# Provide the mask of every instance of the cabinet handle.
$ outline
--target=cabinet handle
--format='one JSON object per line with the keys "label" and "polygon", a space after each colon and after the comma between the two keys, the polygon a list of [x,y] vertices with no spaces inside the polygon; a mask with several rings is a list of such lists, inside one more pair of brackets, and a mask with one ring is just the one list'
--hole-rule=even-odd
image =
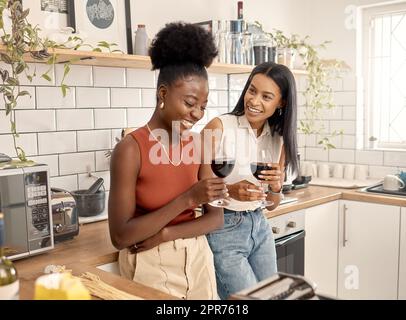
{"label": "cabinet handle", "polygon": [[343,247],[347,246],[346,245],[347,240],[348,242],[347,238],[346,231],[346,217],[348,208],[347,207],[345,203],[343,206]]}

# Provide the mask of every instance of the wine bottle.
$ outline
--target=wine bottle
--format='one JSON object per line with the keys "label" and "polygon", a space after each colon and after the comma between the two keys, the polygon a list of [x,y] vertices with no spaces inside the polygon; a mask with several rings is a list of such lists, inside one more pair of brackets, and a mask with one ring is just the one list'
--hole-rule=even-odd
{"label": "wine bottle", "polygon": [[243,18],[243,1],[238,1],[238,8],[237,15],[237,19],[242,20]]}
{"label": "wine bottle", "polygon": [[[19,282],[16,269],[11,261],[5,255],[5,237],[4,216],[2,212],[0,211],[0,300],[19,300]],[[1,211],[1,202],[0,204],[0,209]]]}

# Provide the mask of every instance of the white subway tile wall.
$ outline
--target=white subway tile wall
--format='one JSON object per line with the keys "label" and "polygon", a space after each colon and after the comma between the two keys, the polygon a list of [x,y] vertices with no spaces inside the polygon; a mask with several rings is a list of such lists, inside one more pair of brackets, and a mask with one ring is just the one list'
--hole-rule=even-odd
{"label": "white subway tile wall", "polygon": [[71,175],[67,176],[63,176],[53,177],[51,179],[51,186],[54,187],[60,188],[65,190],[70,191],[78,190],[78,176],[76,175]]}
{"label": "white subway tile wall", "polygon": [[78,130],[86,130],[93,129],[95,125],[94,124],[94,118],[92,109],[73,109],[69,110],[56,110],[57,127],[57,131]]}
{"label": "white subway tile wall", "polygon": [[[23,148],[27,156],[34,156],[38,154],[37,141],[37,134],[20,134],[18,140],[17,145]],[[0,152],[10,155],[15,154],[14,144],[12,134],[6,135],[0,135],[0,146],[5,146],[0,148]]]}
{"label": "white subway tile wall", "polygon": [[87,173],[88,171],[93,172],[95,171],[95,154],[92,152],[86,152],[84,153],[78,153],[64,154],[60,155],[59,159],[59,163],[60,167],[59,170],[61,175],[66,175],[82,173]]}
{"label": "white subway tile wall", "polygon": [[36,87],[37,99],[37,109],[52,109],[71,108],[75,108],[75,88],[72,88],[66,91],[66,95],[64,98],[62,91],[59,87]]}
{"label": "white subway tile wall", "polygon": [[[137,128],[145,125],[154,112],[156,103],[156,83],[158,72],[147,70],[82,66],[72,66],[64,82],[71,87],[64,98],[59,85],[63,77],[64,69],[63,64],[50,68],[42,64],[30,64],[32,71],[36,66],[36,74],[40,75],[48,70],[52,81],[50,82],[38,77],[31,83],[24,78],[22,90],[28,91],[32,96],[22,97],[15,112],[17,120],[17,127],[21,137],[16,142],[23,147],[30,159],[50,165],[51,185],[71,191],[90,186],[96,177],[104,177],[106,190],[109,190],[109,176],[110,158],[107,153],[114,148],[121,136],[121,128],[132,127]],[[220,74],[208,74],[212,100],[203,120],[204,123],[216,116],[228,111],[228,76]],[[12,137],[10,133],[10,119],[5,117],[4,103],[0,102],[0,140],[0,151],[15,157]],[[87,176],[90,170],[92,177]],[[2,68],[8,66],[1,64]]]}
{"label": "white subway tile wall", "polygon": [[[16,108],[17,110],[26,109],[35,109],[36,94],[35,93],[35,87],[31,87],[21,86],[20,91],[26,91],[30,94],[28,95],[22,96],[18,98],[18,104]],[[0,98],[0,109],[5,109],[5,106],[4,99]],[[0,66],[3,67],[1,64]]]}
{"label": "white subway tile wall", "polygon": [[[93,86],[93,67],[89,66],[71,66],[70,71],[63,82],[69,86],[84,87],[89,86]],[[56,79],[56,84],[59,85],[63,79],[64,73],[64,66],[59,64],[55,66]]]}
{"label": "white subway tile wall", "polygon": [[122,68],[97,67],[93,67],[93,79],[95,87],[126,87],[126,70]]}
{"label": "white subway tile wall", "polygon": [[77,108],[110,108],[110,88],[104,88],[82,87],[78,87],[76,91]]}
{"label": "white subway tile wall", "polygon": [[116,107],[135,108],[139,108],[142,106],[141,101],[141,91],[140,89],[128,88],[112,88],[111,91],[111,107]]}
{"label": "white subway tile wall", "polygon": [[[333,80],[330,84],[333,90],[333,98],[336,106],[332,109],[323,111],[324,120],[322,123],[330,133],[342,130],[344,134],[330,138],[330,140],[336,149],[324,150],[322,146],[317,144],[321,136],[317,136],[315,141],[313,135],[307,136],[303,134],[298,134],[298,145],[303,161],[312,161],[316,163],[328,162],[329,163],[353,163],[361,165],[368,165],[369,174],[371,178],[383,178],[384,175],[398,172],[406,167],[406,152],[398,152],[367,150],[357,150],[356,145],[362,146],[363,133],[362,129],[363,119],[357,119],[356,96],[356,79],[355,75],[347,75],[341,79]],[[306,76],[297,76],[296,80],[298,92],[298,119],[301,120],[305,119],[305,100],[301,92],[305,91],[307,84]]]}
{"label": "white subway tile wall", "polygon": [[[73,190],[90,185],[93,177],[88,177],[88,169],[95,177],[102,176],[105,180],[108,191],[110,158],[105,154],[117,144],[123,127],[140,127],[148,121],[154,111],[156,103],[156,94],[155,89],[158,72],[146,70],[79,66],[73,66],[65,81],[71,88],[63,98],[59,85],[63,75],[63,64],[50,69],[51,82],[38,77],[31,83],[25,78],[22,82],[23,88],[32,94],[22,98],[16,111],[17,127],[21,135],[17,141],[33,160],[49,164],[52,178],[51,182],[52,186]],[[303,161],[326,162],[350,162],[368,165],[370,176],[378,178],[406,167],[406,156],[404,152],[364,151],[355,149],[357,137],[356,104],[356,79],[351,75],[332,83],[338,108],[327,111],[325,120],[320,122],[328,131],[343,130],[344,135],[331,139],[337,149],[326,151],[318,144],[319,136],[299,134],[298,139],[299,149]],[[235,75],[209,74],[210,95],[208,108],[204,118],[199,123],[195,131],[201,130],[206,123],[216,116],[234,108],[249,74]],[[15,156],[10,129],[10,120],[4,116],[4,110],[0,115],[0,151]],[[305,101],[301,94],[306,88],[306,76],[297,76],[299,106],[298,118],[303,120],[305,109]],[[39,75],[49,70],[49,66],[36,64],[36,73]],[[0,109],[4,109],[4,103],[0,103]]]}
{"label": "white subway tile wall", "polygon": [[[55,70],[54,66],[50,66],[46,64],[36,63],[34,64],[29,64],[29,69],[26,74],[32,76],[35,72],[36,76],[31,81],[26,77],[25,76],[21,77],[20,82],[21,85],[26,86],[54,86],[56,82],[57,83],[61,83],[55,77]],[[44,74],[47,74],[51,79],[51,81],[46,80],[44,77],[40,77]],[[3,63],[2,66],[3,68]]]}

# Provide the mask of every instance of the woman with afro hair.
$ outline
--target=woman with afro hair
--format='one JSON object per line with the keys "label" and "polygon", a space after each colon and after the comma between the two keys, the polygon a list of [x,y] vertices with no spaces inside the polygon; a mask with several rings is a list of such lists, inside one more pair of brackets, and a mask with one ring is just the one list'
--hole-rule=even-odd
{"label": "woman with afro hair", "polygon": [[[200,146],[190,149],[190,143],[195,143],[191,134],[186,142],[184,137],[195,123],[203,117],[208,98],[208,75],[206,69],[212,62],[217,52],[212,36],[199,26],[179,22],[168,24],[160,30],[152,42],[149,52],[154,70],[159,69],[156,96],[156,108],[151,118],[146,125],[130,133],[116,145],[111,160],[111,186],[108,207],[110,234],[113,245],[119,250],[119,265],[122,276],[177,297],[184,299],[218,299],[213,259],[205,234],[223,226],[223,210],[205,204],[227,196],[227,189],[222,179],[214,178],[209,166],[201,165],[199,161],[189,161],[191,151],[200,158]],[[197,217],[194,209],[203,204],[203,214]]]}

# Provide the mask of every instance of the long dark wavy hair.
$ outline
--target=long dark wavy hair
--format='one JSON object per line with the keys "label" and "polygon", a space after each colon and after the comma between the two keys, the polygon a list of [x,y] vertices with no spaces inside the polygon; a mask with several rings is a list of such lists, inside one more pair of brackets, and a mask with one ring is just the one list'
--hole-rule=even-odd
{"label": "long dark wavy hair", "polygon": [[270,126],[272,135],[277,134],[283,137],[286,158],[285,165],[290,165],[293,172],[298,172],[297,145],[297,100],[296,85],[294,77],[291,71],[286,66],[270,62],[265,62],[255,67],[251,73],[234,110],[230,114],[237,116],[244,115],[245,111],[244,106],[244,98],[254,76],[258,74],[262,74],[273,80],[279,87],[282,97],[282,102],[284,106],[282,109],[282,114],[279,114],[278,110],[270,117],[267,119]]}

